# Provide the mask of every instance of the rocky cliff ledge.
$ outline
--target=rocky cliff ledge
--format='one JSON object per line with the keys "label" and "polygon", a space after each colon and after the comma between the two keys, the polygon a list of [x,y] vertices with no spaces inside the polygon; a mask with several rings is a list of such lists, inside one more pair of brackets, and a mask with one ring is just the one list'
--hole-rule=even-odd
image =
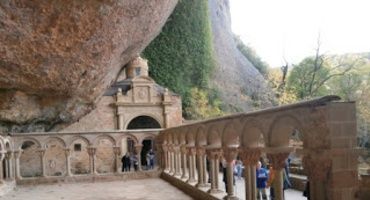
{"label": "rocky cliff ledge", "polygon": [[94,108],[95,103],[107,88],[115,79],[122,66],[143,50],[158,33],[176,4],[178,0],[132,0],[102,1],[96,0],[74,1],[30,1],[26,0],[16,1],[0,1],[0,132],[13,132],[46,131],[74,122]]}

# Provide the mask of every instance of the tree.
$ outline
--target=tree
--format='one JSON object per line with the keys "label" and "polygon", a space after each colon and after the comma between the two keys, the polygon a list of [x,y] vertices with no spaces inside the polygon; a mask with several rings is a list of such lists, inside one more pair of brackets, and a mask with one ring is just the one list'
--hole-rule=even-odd
{"label": "tree", "polygon": [[291,71],[288,80],[287,86],[289,90],[296,94],[299,99],[304,99],[327,94],[328,92],[325,84],[332,79],[336,77],[345,75],[352,70],[355,66],[359,64],[360,59],[356,57],[339,56],[337,59],[333,59],[329,56],[326,56],[320,53],[320,39],[318,39],[318,42],[314,57],[310,57],[306,58],[301,62],[297,65],[293,65],[293,69]]}

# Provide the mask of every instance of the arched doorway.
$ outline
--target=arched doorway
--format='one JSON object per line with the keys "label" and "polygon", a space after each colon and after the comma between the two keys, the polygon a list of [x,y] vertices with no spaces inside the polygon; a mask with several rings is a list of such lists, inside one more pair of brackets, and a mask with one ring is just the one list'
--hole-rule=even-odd
{"label": "arched doorway", "polygon": [[[127,129],[131,130],[136,129],[157,129],[161,128],[161,126],[159,122],[155,119],[149,116],[138,116],[130,121],[127,127]],[[146,137],[142,142],[143,147],[142,148],[140,155],[141,155],[141,165],[146,167],[142,168],[145,169],[149,169],[149,165],[148,161],[147,156],[150,151],[150,150],[155,151],[154,146],[155,148],[154,142],[155,142],[153,138],[151,137]],[[127,146],[130,146],[129,142]]]}

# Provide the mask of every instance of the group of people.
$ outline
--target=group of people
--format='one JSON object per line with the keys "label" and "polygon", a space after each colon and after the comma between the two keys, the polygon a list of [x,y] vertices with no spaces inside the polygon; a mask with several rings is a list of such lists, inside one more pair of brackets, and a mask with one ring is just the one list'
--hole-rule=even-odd
{"label": "group of people", "polygon": [[[256,170],[256,179],[257,195],[257,199],[260,199],[262,196],[262,200],[267,200],[267,188],[270,188],[270,200],[275,200],[274,183],[276,180],[276,170],[274,170],[273,166],[270,166],[268,171],[265,167],[264,167],[260,161],[257,163]],[[283,189],[285,190],[291,187],[291,184],[289,178],[289,163],[287,159],[285,167],[283,171]],[[235,176],[239,179],[241,179],[243,166],[241,160],[235,160],[233,164],[234,168],[234,176]],[[225,184],[226,193],[228,191],[227,186],[228,184],[226,176],[226,162],[224,161],[222,162],[223,176],[223,180]],[[235,185],[235,177],[233,180],[233,185]]]}
{"label": "group of people", "polygon": [[[121,159],[122,165],[122,172],[127,172],[131,171],[131,166],[133,166],[134,170],[137,171],[139,167],[139,162],[140,162],[139,158],[137,154],[127,152]],[[154,169],[154,161],[155,155],[152,149],[151,149],[147,152],[146,157],[146,162],[147,170],[152,169]]]}

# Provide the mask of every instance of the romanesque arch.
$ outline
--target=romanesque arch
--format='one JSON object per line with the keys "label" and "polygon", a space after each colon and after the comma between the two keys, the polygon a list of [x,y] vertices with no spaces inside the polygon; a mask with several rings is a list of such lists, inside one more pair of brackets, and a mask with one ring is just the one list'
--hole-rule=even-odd
{"label": "romanesque arch", "polygon": [[43,154],[44,153],[39,142],[37,140],[30,138],[26,139],[25,139],[20,143],[19,147],[22,151],[22,153],[20,157],[20,175],[23,177],[35,177],[42,176],[43,174],[42,160]]}
{"label": "romanesque arch", "polygon": [[81,136],[77,136],[72,138],[71,139],[69,144],[70,154],[71,154],[70,158],[71,166],[71,170],[72,174],[80,175],[83,174],[87,174],[91,172],[90,165],[90,159],[89,155],[88,150],[91,144],[89,140],[86,138]]}
{"label": "romanesque arch", "polygon": [[65,175],[66,171],[66,154],[65,150],[66,146],[65,142],[60,138],[56,137],[51,137],[46,140],[44,145],[45,151],[44,159],[45,161],[45,174],[48,176],[61,176]]}
{"label": "romanesque arch", "polygon": [[114,139],[114,138],[106,136],[98,136],[94,141],[94,145],[96,148],[96,172],[101,174],[108,173],[113,173],[115,169],[115,156],[113,147],[114,147],[116,143]]}
{"label": "romanesque arch", "polygon": [[162,127],[163,127],[160,122],[155,116],[145,114],[147,115],[140,115],[133,118],[128,121],[126,128],[127,130],[138,129],[158,129]]}

